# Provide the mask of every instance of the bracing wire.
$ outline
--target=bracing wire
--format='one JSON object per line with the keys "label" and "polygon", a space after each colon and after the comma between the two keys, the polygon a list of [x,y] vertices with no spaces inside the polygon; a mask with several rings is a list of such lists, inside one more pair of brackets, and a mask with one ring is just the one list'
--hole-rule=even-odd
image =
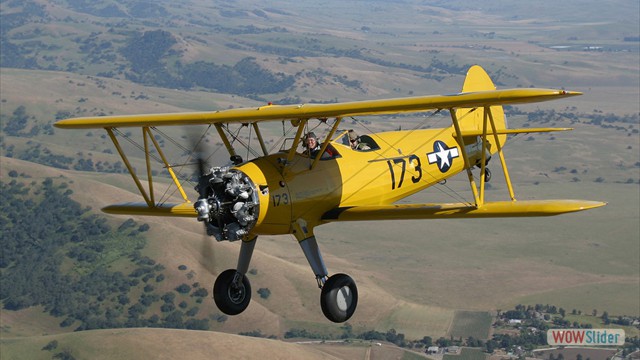
{"label": "bracing wire", "polygon": [[[445,183],[439,185],[447,189],[443,189],[440,187],[435,187],[435,189],[457,201],[460,201],[464,203],[471,204],[466,198],[457,191],[453,189]],[[438,109],[438,110],[423,118],[425,119],[419,123],[411,129],[409,130],[409,134],[410,134],[419,129],[431,118],[441,112],[442,109]],[[353,117],[350,118],[373,134],[373,131],[367,127],[364,123],[357,119]],[[383,142],[390,147],[393,147],[397,144],[391,144],[385,141]],[[423,145],[432,140],[427,138]],[[464,119],[464,116],[458,120],[460,121]],[[393,164],[393,166],[398,166],[400,165]],[[471,113],[471,111],[465,115],[465,116]],[[378,155],[382,155],[379,152]],[[425,179],[420,181],[426,181]],[[426,173],[430,175],[427,171]]]}

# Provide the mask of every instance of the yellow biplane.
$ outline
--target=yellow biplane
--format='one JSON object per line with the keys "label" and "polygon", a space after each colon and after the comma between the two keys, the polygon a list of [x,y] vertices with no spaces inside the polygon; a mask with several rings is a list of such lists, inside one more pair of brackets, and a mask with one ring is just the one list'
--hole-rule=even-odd
{"label": "yellow biplane", "polygon": [[[194,217],[205,224],[207,234],[221,241],[242,241],[236,268],[223,271],[215,281],[213,292],[216,304],[225,314],[236,315],[245,310],[251,298],[250,284],[246,275],[258,235],[294,234],[321,288],[321,305],[324,315],[333,322],[344,322],[352,316],[357,306],[358,294],[354,279],[344,274],[329,275],[313,231],[319,225],[341,221],[549,216],[590,209],[606,205],[602,202],[579,200],[552,200],[516,201],[502,149],[509,134],[571,130],[564,128],[507,129],[502,105],[533,103],[581,95],[577,92],[536,88],[497,90],[486,72],[479,65],[469,68],[461,93],[454,94],[325,104],[275,105],[204,112],[95,117],[68,119],[57,122],[54,126],[64,129],[105,129],[121,156],[145,202],[116,204],[105,207],[103,211],[114,214]],[[158,127],[193,125],[213,125],[230,154],[232,163],[210,168],[203,166],[201,159],[196,200],[191,202],[183,188],[183,180],[176,175],[156,139]],[[382,132],[359,136],[341,128],[341,119],[357,116],[437,111],[450,113],[452,126],[448,128]],[[397,201],[447,179],[464,170],[467,174],[474,201],[465,203],[393,204]],[[133,168],[116,136],[118,128],[141,127],[144,143],[141,147],[146,155],[147,190]],[[150,157],[152,144],[184,200],[179,203],[168,204],[155,200]],[[272,121],[290,124],[295,133],[290,145],[270,154],[260,131],[260,124]],[[247,161],[238,156],[233,145],[236,139],[227,129],[231,124],[243,124],[254,132],[263,154]],[[496,153],[503,170],[510,199],[503,201],[485,201],[485,184],[491,176],[487,164]],[[327,125],[326,135],[319,139],[309,133],[309,123],[319,121]],[[480,169],[479,185],[471,172],[474,166]]]}

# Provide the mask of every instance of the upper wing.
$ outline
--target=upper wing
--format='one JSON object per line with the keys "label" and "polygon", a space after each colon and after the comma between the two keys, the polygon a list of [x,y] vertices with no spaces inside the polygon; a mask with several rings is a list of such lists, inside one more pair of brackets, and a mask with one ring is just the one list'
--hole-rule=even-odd
{"label": "upper wing", "polygon": [[424,111],[436,109],[469,108],[496,105],[520,104],[552,100],[582,94],[563,90],[526,88],[470,92],[456,94],[373,100],[327,104],[269,105],[261,107],[232,109],[207,112],[152,114],[117,116],[91,117],[68,119],[56,122],[54,126],[61,128],[76,129],[126,127],[142,127],[172,125],[183,125],[229,123],[250,123],[264,121],[337,117]]}
{"label": "upper wing", "polygon": [[344,207],[333,209],[323,215],[322,220],[326,222],[345,221],[390,220],[423,219],[468,218],[516,217],[550,216],[591,209],[607,205],[603,202],[580,200],[531,200],[529,201],[505,201],[487,202],[478,207],[462,203],[420,204]]}

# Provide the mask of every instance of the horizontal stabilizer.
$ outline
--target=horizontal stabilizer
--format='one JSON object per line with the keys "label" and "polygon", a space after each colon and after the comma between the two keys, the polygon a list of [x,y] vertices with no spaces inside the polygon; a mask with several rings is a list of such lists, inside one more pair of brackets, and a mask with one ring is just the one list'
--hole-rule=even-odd
{"label": "horizontal stabilizer", "polygon": [[125,203],[110,205],[102,208],[102,211],[106,213],[120,215],[131,215],[154,216],[190,217],[197,217],[197,214],[192,203],[164,204],[158,204],[151,207],[144,203]]}
{"label": "horizontal stabilizer", "polygon": [[530,200],[528,201],[506,201],[488,202],[479,207],[464,203],[414,204],[342,207],[331,210],[323,215],[322,220],[326,222],[345,221],[392,220],[419,219],[473,218],[510,217],[527,217],[550,216],[579,211],[587,210],[607,205],[603,202],[580,200]]}

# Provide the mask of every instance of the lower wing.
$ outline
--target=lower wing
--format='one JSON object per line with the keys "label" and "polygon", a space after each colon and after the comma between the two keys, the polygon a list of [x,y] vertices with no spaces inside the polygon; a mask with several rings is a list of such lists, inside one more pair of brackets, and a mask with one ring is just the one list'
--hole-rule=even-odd
{"label": "lower wing", "polygon": [[607,205],[603,202],[580,200],[531,200],[529,201],[505,201],[487,202],[478,207],[464,203],[411,204],[399,205],[365,206],[341,207],[331,210],[324,214],[322,218],[323,222],[348,221],[422,219],[469,218],[512,217],[529,217],[550,216],[587,210]]}
{"label": "lower wing", "polygon": [[147,203],[133,202],[131,203],[123,203],[111,205],[102,208],[103,212],[111,214],[124,215],[137,215],[160,216],[185,217],[197,217],[197,213],[194,208],[194,204],[189,202],[173,204],[157,204],[151,207]]}

